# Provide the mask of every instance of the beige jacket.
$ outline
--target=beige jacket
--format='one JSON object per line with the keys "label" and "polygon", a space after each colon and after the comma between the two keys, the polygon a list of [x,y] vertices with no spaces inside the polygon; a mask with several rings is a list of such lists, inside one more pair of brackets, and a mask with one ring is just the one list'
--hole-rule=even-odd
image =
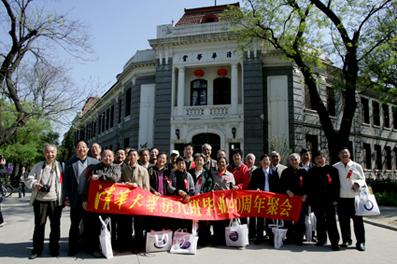
{"label": "beige jacket", "polygon": [[145,190],[150,191],[150,184],[149,175],[147,169],[142,166],[137,164],[134,169],[132,168],[128,165],[122,167],[120,183],[126,182],[135,183],[141,188]]}

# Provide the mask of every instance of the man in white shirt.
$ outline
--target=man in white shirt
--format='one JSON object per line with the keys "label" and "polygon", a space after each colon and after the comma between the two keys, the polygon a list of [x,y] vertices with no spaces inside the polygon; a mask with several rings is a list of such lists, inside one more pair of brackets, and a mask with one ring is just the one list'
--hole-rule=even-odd
{"label": "man in white shirt", "polygon": [[360,251],[365,251],[365,231],[362,216],[355,216],[355,197],[360,187],[365,186],[365,176],[361,165],[355,162],[350,159],[350,151],[346,148],[342,148],[338,154],[341,161],[333,165],[338,171],[340,182],[340,198],[338,204],[338,215],[341,231],[342,238],[343,242],[341,246],[346,247],[352,244],[350,225],[350,218],[353,218],[354,231],[356,238],[356,248]]}

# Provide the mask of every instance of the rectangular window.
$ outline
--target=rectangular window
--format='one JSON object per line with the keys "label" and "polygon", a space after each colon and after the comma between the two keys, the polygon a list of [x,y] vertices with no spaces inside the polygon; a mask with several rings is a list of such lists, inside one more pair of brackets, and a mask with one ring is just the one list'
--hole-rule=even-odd
{"label": "rectangular window", "polygon": [[369,107],[369,100],[367,98],[361,97],[362,111],[363,118],[363,122],[367,124],[370,124],[370,120]]}
{"label": "rectangular window", "polygon": [[378,126],[380,126],[380,108],[379,110],[380,106],[379,103],[375,101],[372,102],[373,121],[373,125]]}
{"label": "rectangular window", "polygon": [[333,88],[331,87],[327,87],[327,109],[330,116],[335,116],[336,114],[336,105],[335,92]]}
{"label": "rectangular window", "polygon": [[129,88],[129,90],[128,88],[126,92],[125,105],[125,115],[126,117],[130,115],[131,113],[131,88]]}
{"label": "rectangular window", "polygon": [[392,112],[393,110],[393,128],[396,129],[397,129],[397,107],[393,107],[392,110],[393,108]]}
{"label": "rectangular window", "polygon": [[110,110],[109,107],[106,111],[106,130],[110,129],[109,128],[110,120]]}
{"label": "rectangular window", "polygon": [[313,109],[311,101],[311,99],[308,86],[305,83],[304,88],[304,92],[305,98],[304,96],[305,108],[308,109]]}
{"label": "rectangular window", "polygon": [[385,157],[386,169],[388,170],[392,170],[392,154],[391,147],[389,146],[385,146]]}
{"label": "rectangular window", "polygon": [[354,154],[353,147],[353,143],[354,142],[350,141],[348,143],[348,148],[350,152],[351,159],[354,160]]}
{"label": "rectangular window", "polygon": [[122,122],[121,121],[122,113],[122,99],[119,99],[118,104],[118,123]]}
{"label": "rectangular window", "polygon": [[394,149],[394,160],[395,170],[397,170],[397,147],[394,147],[393,151]]}
{"label": "rectangular window", "polygon": [[389,106],[386,104],[382,104],[383,120],[383,125],[385,128],[389,128],[390,127],[390,123]]}
{"label": "rectangular window", "polygon": [[97,132],[96,129],[97,124],[96,121],[93,121],[93,137],[95,137]]}
{"label": "rectangular window", "polygon": [[370,163],[372,163],[371,152],[371,145],[366,143],[363,144],[364,153],[365,157],[364,155],[365,167],[366,169],[370,169],[372,168],[372,164]]}
{"label": "rectangular window", "polygon": [[114,112],[115,108],[113,104],[110,109],[110,127],[111,129],[114,125]]}
{"label": "rectangular window", "polygon": [[382,170],[382,153],[381,146],[379,145],[375,145],[376,162],[376,169],[381,170]]}

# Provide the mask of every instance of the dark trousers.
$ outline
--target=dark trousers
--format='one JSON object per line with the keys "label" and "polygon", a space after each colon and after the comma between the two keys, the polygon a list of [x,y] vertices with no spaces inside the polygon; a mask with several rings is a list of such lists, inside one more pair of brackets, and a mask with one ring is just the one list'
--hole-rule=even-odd
{"label": "dark trousers", "polygon": [[198,236],[199,238],[198,243],[202,246],[206,246],[210,241],[211,235],[210,226],[211,228],[211,223],[212,222],[203,220],[198,222]]}
{"label": "dark trousers", "polygon": [[1,225],[4,221],[4,220],[1,209],[1,201],[0,204],[0,223]]}
{"label": "dark trousers", "polygon": [[[80,246],[80,238],[82,238],[82,245],[86,251],[93,251],[92,243],[94,239],[94,232],[97,227],[99,222],[97,214],[90,213],[85,211],[82,207],[81,202],[76,205],[72,205],[70,208],[70,217],[71,223],[69,231],[69,253],[75,253],[79,252]],[[83,232],[81,232],[80,227],[82,221]]]}
{"label": "dark trousers", "polygon": [[132,238],[132,216],[128,215],[118,215],[117,218],[117,245],[122,249],[124,249],[131,248]]}
{"label": "dark trousers", "polygon": [[50,222],[50,228],[49,249],[51,253],[59,253],[60,227],[60,221],[63,207],[58,205],[58,201],[51,201],[45,202],[36,200],[33,204],[34,216],[34,220],[35,224],[33,238],[33,247],[32,254],[41,254],[43,250],[44,242],[45,228],[47,217],[49,218]]}
{"label": "dark trousers", "polygon": [[212,221],[213,229],[214,231],[215,245],[226,245],[225,234],[225,227],[229,226],[230,220],[219,220],[217,221]]}
{"label": "dark trousers", "polygon": [[[258,217],[256,218],[252,218],[253,219],[255,219],[256,225],[256,230],[255,235],[256,233],[256,238],[258,241],[259,242],[263,240],[263,235],[265,230],[266,230],[266,234],[269,238],[271,243],[273,240],[273,235],[272,231],[269,227],[269,224],[273,224],[273,220],[271,219],[267,219]],[[250,219],[251,220],[251,217]]]}
{"label": "dark trousers", "polygon": [[340,237],[337,227],[336,218],[336,213],[335,206],[330,203],[326,203],[319,205],[313,205],[313,211],[315,215],[317,220],[316,224],[317,234],[317,239],[320,244],[325,244],[327,240],[327,234],[328,232],[329,239],[332,245],[338,245]]}
{"label": "dark trousers", "polygon": [[355,215],[355,198],[340,198],[338,204],[338,215],[341,232],[342,237],[342,241],[345,243],[351,241],[351,237],[350,220],[351,218],[353,221],[354,231],[356,238],[357,244],[361,243],[365,243],[365,232],[364,228],[363,217]]}

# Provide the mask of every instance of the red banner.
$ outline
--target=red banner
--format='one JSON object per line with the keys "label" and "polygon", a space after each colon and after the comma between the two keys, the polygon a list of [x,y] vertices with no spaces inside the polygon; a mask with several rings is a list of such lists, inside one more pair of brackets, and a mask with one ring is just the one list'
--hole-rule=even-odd
{"label": "red banner", "polygon": [[220,220],[243,217],[259,217],[297,221],[301,211],[302,204],[301,197],[289,197],[286,195],[271,193],[269,192],[240,190],[214,191],[191,197],[189,203],[182,203],[180,197],[172,196],[157,196],[140,188],[135,188],[122,184],[115,184],[98,181],[91,181],[90,184],[88,202],[88,211],[100,213],[113,214],[145,215],[197,220]]}

